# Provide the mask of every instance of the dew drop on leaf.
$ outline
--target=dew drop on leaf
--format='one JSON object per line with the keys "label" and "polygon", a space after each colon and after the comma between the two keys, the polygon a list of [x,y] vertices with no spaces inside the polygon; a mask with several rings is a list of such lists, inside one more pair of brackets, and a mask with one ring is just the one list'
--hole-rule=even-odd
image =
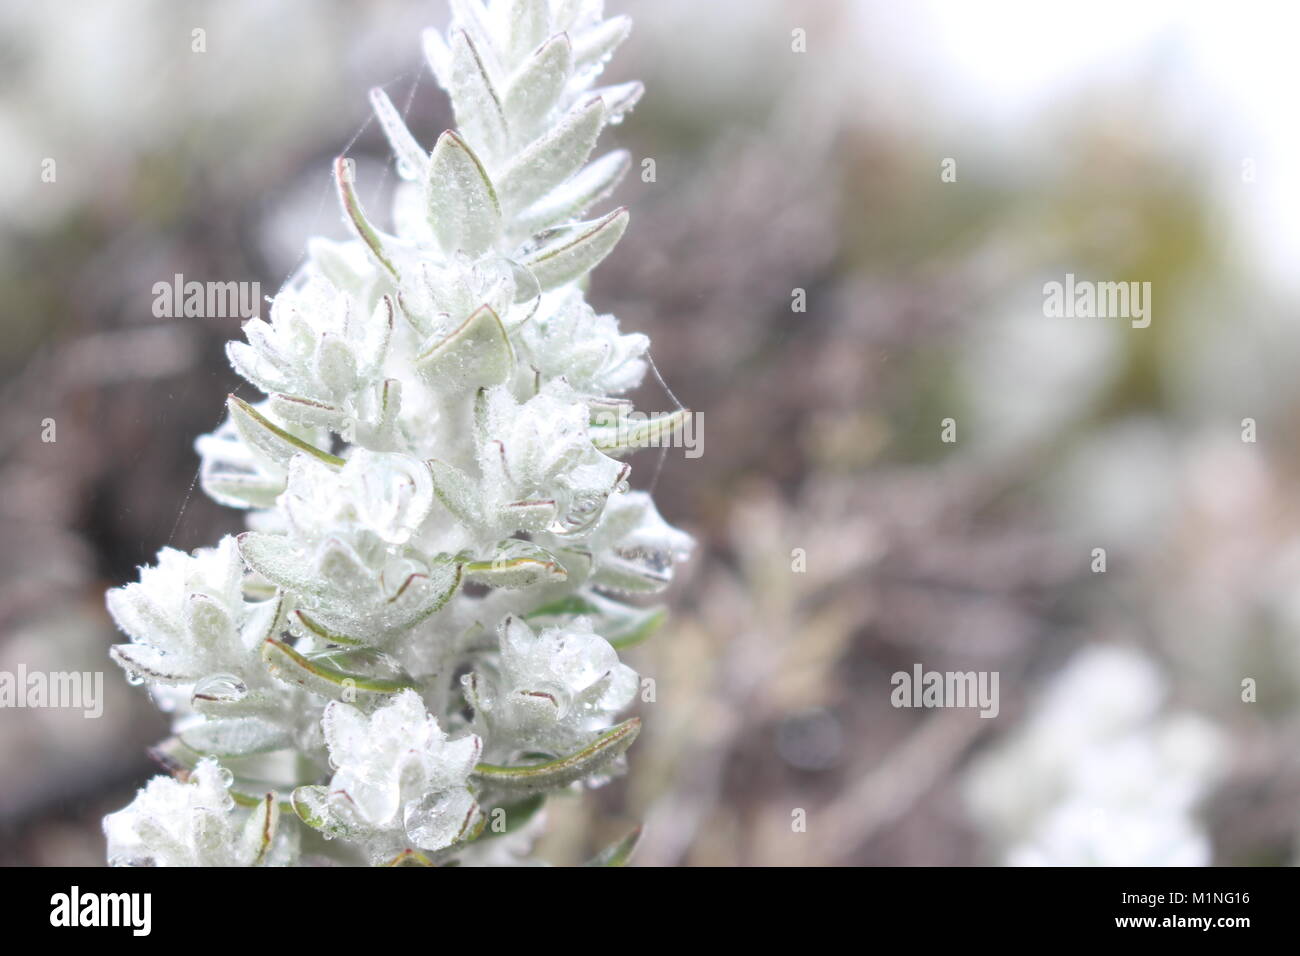
{"label": "dew drop on leaf", "polygon": [[248,693],[247,685],[237,676],[230,674],[223,673],[209,676],[199,681],[194,688],[192,699],[198,699],[211,701],[219,703],[236,703],[243,699]]}

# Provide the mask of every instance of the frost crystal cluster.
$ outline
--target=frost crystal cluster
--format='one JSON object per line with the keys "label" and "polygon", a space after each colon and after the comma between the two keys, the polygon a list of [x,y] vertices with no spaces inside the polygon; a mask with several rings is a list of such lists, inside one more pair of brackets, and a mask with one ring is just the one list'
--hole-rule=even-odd
{"label": "frost crystal cluster", "polygon": [[[372,91],[373,108],[396,156],[399,177],[390,232],[373,223],[360,206],[349,160],[336,160],[334,174],[350,241],[311,240],[305,265],[227,353],[236,371],[266,396],[256,403],[230,397],[226,423],[197,441],[203,490],[220,503],[248,510],[248,532],[188,555],[166,548],[136,582],[108,594],[108,609],[130,642],[114,646],[113,656],[174,718],[174,734],[155,751],[172,775],[152,780],[131,805],[104,821],[112,863],[169,865],[499,863],[525,858],[547,793],[602,782],[619,771],[640,722],[618,719],[638,695],[638,677],[617,654],[659,626],[664,610],[639,598],[665,589],[692,540],[663,521],[647,493],[629,490],[628,454],[680,424],[683,415],[635,416],[622,395],[642,382],[649,340],[594,312],[584,299],[584,277],[616,244],[628,222],[626,210],[583,218],[612,192],[631,162],[622,149],[591,158],[603,126],[617,122],[642,94],[640,83],[592,88],[604,64],[631,29],[627,17],[604,18],[602,0],[454,0],[449,33],[425,32],[424,49],[433,73],[452,101],[457,125],[425,151],[382,90]],[[631,837],[597,858],[617,864],[630,853]]]}

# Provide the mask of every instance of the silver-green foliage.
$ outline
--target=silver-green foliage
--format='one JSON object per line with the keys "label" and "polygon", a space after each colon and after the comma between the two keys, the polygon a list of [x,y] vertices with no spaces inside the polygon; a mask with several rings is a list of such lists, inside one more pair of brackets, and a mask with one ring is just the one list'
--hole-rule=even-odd
{"label": "silver-green foliage", "polygon": [[[174,718],[174,735],[156,750],[169,769],[105,822],[112,862],[169,865],[291,864],[319,859],[372,863],[504,862],[525,854],[547,792],[600,782],[619,771],[640,722],[617,719],[638,694],[638,677],[617,654],[659,626],[664,611],[626,598],[662,591],[692,542],[661,519],[648,493],[629,491],[628,443],[602,425],[646,374],[648,340],[586,304],[583,278],[613,248],[629,222],[625,209],[583,219],[615,188],[631,161],[622,149],[591,158],[603,126],[619,120],[641,95],[640,83],[593,88],[601,68],[631,28],[627,17],[604,18],[601,0],[454,0],[451,29],[424,34],[425,53],[458,123],[425,151],[382,90],[371,92],[374,111],[393,148],[400,179],[390,233],[367,218],[354,189],[351,163],[340,158],[333,170],[350,241],[311,240],[306,264],[227,352],[236,371],[266,395],[257,403],[230,397],[226,423],[198,441],[202,488],[220,503],[248,510],[246,533],[190,555],[166,548],[136,582],[108,593],[108,608],[131,642],[114,646],[113,656]],[[630,847],[616,845],[602,859],[622,861]]]}

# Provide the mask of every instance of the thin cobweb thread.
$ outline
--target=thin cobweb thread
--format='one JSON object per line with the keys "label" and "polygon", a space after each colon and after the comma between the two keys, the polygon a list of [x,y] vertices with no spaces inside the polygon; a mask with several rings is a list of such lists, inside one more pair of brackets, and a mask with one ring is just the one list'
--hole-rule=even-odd
{"label": "thin cobweb thread", "polygon": [[[171,546],[187,512],[202,471],[201,460],[194,472],[173,524],[165,546]],[[309,234],[315,234],[332,187],[333,172],[331,172],[327,183],[323,185],[315,211],[311,219]],[[346,142],[339,154],[345,157],[374,121],[373,113],[359,126]],[[285,289],[300,269],[307,257],[306,247],[277,287],[277,295]],[[422,69],[416,73],[416,80],[407,99],[405,116],[409,114],[422,73]],[[225,417],[224,409],[209,431],[214,431],[220,427]],[[408,74],[404,73],[390,80],[390,84],[398,82]],[[272,297],[266,297],[266,301],[270,302]]]}
{"label": "thin cobweb thread", "polygon": [[[673,391],[667,384],[657,367],[648,348],[645,357],[656,380],[660,386],[674,404],[677,411],[687,411],[686,407],[681,403]],[[655,491],[668,453],[668,444],[663,444],[660,449],[655,468],[647,492],[652,495]]]}
{"label": "thin cobweb thread", "polygon": [[[327,174],[327,182],[323,187],[314,213],[311,219],[309,234],[315,234],[326,202],[332,189],[334,175],[332,171]],[[282,280],[277,289],[277,294],[283,292],[293,278],[297,274],[308,255],[305,245],[303,250]],[[370,126],[373,121],[373,115],[365,120],[345,144],[339,155],[346,156],[354,145]]]}

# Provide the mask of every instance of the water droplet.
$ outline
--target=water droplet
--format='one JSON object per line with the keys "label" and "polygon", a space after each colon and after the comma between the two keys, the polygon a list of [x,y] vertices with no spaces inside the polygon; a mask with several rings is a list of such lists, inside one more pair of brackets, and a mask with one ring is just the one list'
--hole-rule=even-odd
{"label": "water droplet", "polygon": [[418,846],[425,849],[439,849],[451,844],[463,834],[478,811],[473,797],[466,790],[451,790],[440,793],[430,794],[419,800],[407,804],[403,812],[404,821],[408,836]]}
{"label": "water droplet", "polygon": [[249,692],[247,686],[238,676],[226,673],[221,673],[204,678],[195,686],[192,697],[192,703],[204,702],[222,704],[234,704],[245,698]]}
{"label": "water droplet", "polygon": [[671,573],[673,566],[672,554],[662,549],[645,547],[634,547],[632,548],[617,548],[613,549],[615,555],[621,559],[638,568],[644,573],[658,577],[665,577]]}
{"label": "water droplet", "polygon": [[553,523],[548,529],[550,533],[561,535],[575,535],[587,530],[594,525],[601,515],[606,500],[603,494],[590,494],[576,499],[568,512]]}

